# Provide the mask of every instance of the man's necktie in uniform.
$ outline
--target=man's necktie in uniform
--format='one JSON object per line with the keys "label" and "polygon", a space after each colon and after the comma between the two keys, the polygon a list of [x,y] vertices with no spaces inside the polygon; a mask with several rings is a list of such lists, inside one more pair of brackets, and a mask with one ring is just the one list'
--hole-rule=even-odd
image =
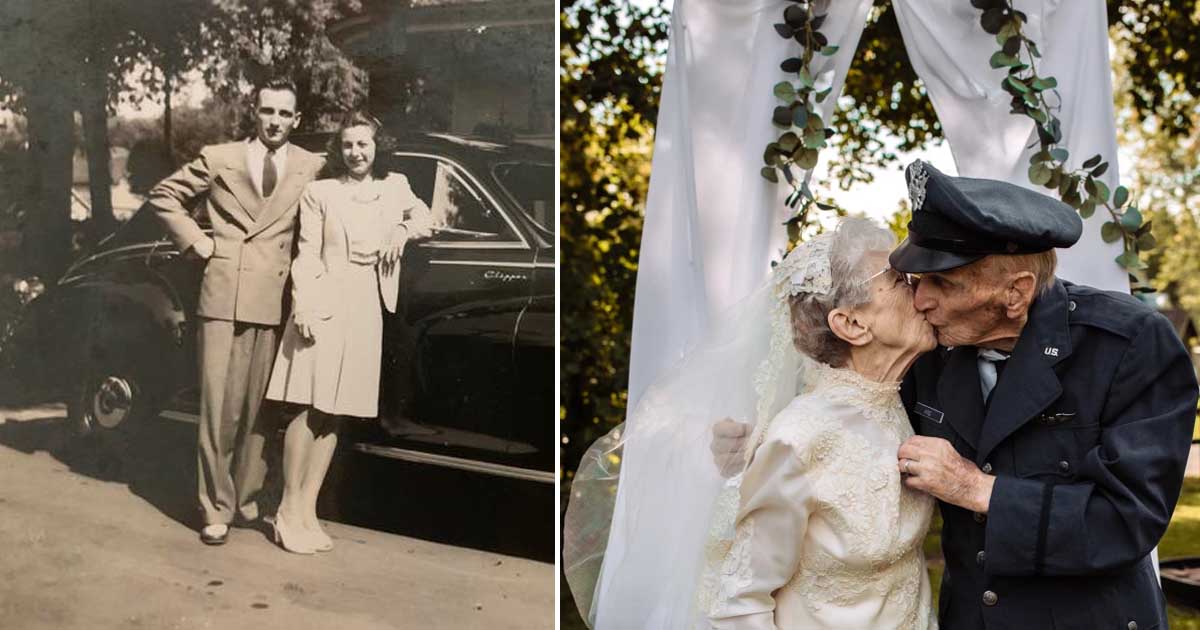
{"label": "man's necktie in uniform", "polygon": [[986,405],[990,400],[990,395],[994,389],[1010,354],[987,348],[979,348],[978,353],[978,368],[983,399]]}

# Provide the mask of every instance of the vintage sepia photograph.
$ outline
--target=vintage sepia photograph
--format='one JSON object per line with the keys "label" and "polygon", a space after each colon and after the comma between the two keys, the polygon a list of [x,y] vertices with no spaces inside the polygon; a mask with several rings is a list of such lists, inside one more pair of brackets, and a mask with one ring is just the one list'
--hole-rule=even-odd
{"label": "vintage sepia photograph", "polygon": [[1200,60],[1196,56],[1200,9],[1196,2],[1093,0],[562,0],[560,241],[562,246],[560,623],[562,630],[820,630],[1200,628],[1200,433],[1197,429],[1200,301]]}
{"label": "vintage sepia photograph", "polygon": [[530,629],[555,627],[556,377],[556,6],[552,0],[17,0],[0,4],[0,573],[0,627],[25,629],[382,628]]}

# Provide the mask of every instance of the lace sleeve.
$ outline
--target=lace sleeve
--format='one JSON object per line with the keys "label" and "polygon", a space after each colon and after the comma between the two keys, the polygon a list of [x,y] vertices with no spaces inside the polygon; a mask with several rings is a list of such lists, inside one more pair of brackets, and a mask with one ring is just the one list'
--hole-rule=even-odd
{"label": "lace sleeve", "polygon": [[721,566],[718,589],[709,616],[714,629],[773,629],[775,601],[772,594],[791,580],[799,564],[803,542],[814,501],[810,493],[811,459],[803,446],[791,440],[770,437],[759,447],[744,474],[740,490],[741,498],[734,541]]}

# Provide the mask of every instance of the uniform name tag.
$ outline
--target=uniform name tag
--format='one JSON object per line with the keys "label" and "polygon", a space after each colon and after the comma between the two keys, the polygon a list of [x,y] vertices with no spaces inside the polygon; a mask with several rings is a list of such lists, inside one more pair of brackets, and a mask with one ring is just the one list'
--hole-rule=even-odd
{"label": "uniform name tag", "polygon": [[1051,426],[1060,425],[1073,420],[1076,415],[1074,412],[1065,412],[1063,413],[1049,413],[1041,414],[1038,418],[1039,424],[1047,425]]}
{"label": "uniform name tag", "polygon": [[944,413],[925,404],[917,402],[914,410],[916,414],[927,419],[937,423],[942,423],[944,417]]}

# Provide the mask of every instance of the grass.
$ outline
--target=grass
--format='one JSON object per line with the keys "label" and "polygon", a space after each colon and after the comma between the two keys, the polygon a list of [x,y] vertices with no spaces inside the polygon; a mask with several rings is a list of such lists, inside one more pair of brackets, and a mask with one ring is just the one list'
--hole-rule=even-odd
{"label": "grass", "polygon": [[[1200,479],[1187,479],[1170,525],[1159,545],[1160,558],[1200,555]],[[924,545],[934,596],[933,606],[936,611],[938,591],[944,567],[941,549],[941,518],[936,514]],[[586,626],[580,618],[566,583],[560,576],[561,590],[561,630],[586,630]],[[1200,630],[1200,611],[1173,605],[1168,605],[1169,626],[1174,630]]]}

